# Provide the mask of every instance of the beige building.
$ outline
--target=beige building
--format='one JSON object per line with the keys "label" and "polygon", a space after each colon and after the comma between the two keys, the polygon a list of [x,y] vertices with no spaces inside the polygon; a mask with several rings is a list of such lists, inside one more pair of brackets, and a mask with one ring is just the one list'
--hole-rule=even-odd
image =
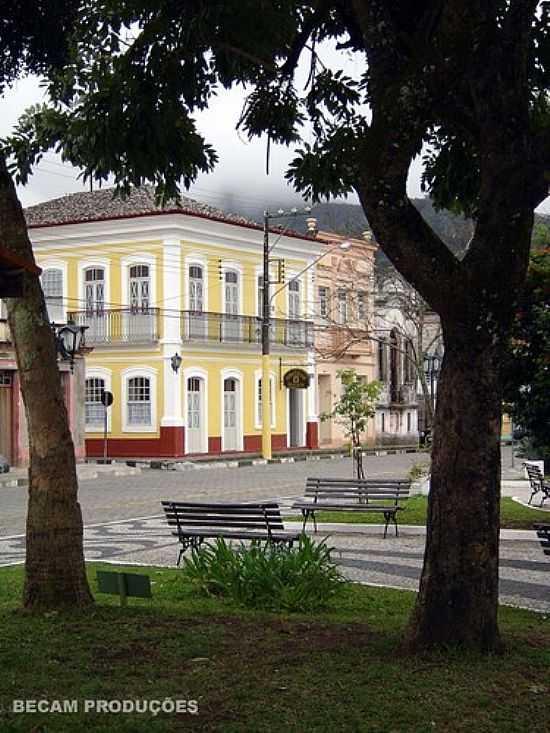
{"label": "beige building", "polygon": [[[318,232],[317,237],[330,252],[318,262],[316,271],[315,288],[316,299],[315,306],[316,321],[315,334],[315,349],[317,357],[318,407],[320,415],[330,413],[341,392],[342,386],[337,374],[340,369],[354,369],[360,378],[370,382],[376,378],[376,370],[374,342],[369,340],[369,324],[373,324],[374,300],[374,257],[377,247],[370,232],[366,232],[363,238],[351,238],[328,232]],[[319,442],[321,447],[339,446],[349,441],[344,428],[334,418],[319,421]],[[373,445],[375,438],[374,420],[369,422],[365,441]],[[345,251],[337,246],[345,241],[351,245]]]}

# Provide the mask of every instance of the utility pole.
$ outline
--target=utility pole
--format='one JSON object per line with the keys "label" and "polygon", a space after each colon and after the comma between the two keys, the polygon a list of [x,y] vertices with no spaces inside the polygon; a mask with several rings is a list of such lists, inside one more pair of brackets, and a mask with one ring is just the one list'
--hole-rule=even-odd
{"label": "utility pole", "polygon": [[269,212],[264,210],[263,267],[262,342],[262,366],[261,389],[262,411],[262,456],[269,461],[272,457],[271,414],[270,360],[270,298],[269,247]]}
{"label": "utility pole", "polygon": [[[262,456],[269,461],[272,457],[272,447],[271,442],[272,434],[271,417],[272,411],[270,370],[271,300],[287,287],[288,283],[278,281],[280,286],[271,297],[270,290],[270,279],[269,256],[281,235],[277,238],[272,246],[269,245],[269,219],[295,217],[301,215],[307,215],[311,213],[311,207],[306,207],[303,211],[293,208],[289,211],[279,210],[272,214],[267,210],[264,211],[263,233],[263,286],[262,309],[262,368],[261,387],[262,409]],[[331,248],[303,269],[296,277],[300,276],[316,264],[318,260],[336,248]],[[344,250],[349,248],[350,244],[347,241],[336,246]],[[308,224],[308,229],[312,228]]]}

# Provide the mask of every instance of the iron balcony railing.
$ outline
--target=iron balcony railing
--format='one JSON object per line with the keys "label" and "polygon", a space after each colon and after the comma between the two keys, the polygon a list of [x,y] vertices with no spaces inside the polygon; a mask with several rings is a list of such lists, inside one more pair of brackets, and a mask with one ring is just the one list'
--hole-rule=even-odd
{"label": "iron balcony railing", "polygon": [[99,309],[71,312],[67,314],[67,319],[72,321],[77,325],[88,326],[85,335],[86,345],[150,343],[157,341],[160,335],[159,326],[160,308],[143,308],[137,309],[125,308],[123,309]]}
{"label": "iron balcony railing", "polygon": [[[87,345],[149,343],[157,341],[160,336],[160,319],[164,312],[159,308],[136,309],[127,308],[123,309],[112,309],[77,311],[68,313],[66,317],[77,325],[83,325],[88,327],[85,333],[85,341]],[[182,340],[189,342],[238,343],[261,344],[261,319],[257,317],[209,312],[181,311],[168,311],[169,318],[180,318]],[[270,338],[272,344],[285,346],[291,348],[313,348],[314,324],[310,321],[287,319],[271,319]]]}
{"label": "iron balcony railing", "polygon": [[[239,343],[261,344],[261,329],[262,321],[259,317],[209,312],[182,311],[182,324],[181,336],[184,341],[195,342]],[[308,348],[313,346],[314,332],[314,323],[309,321],[272,318],[270,322],[270,340],[272,344],[295,348]]]}

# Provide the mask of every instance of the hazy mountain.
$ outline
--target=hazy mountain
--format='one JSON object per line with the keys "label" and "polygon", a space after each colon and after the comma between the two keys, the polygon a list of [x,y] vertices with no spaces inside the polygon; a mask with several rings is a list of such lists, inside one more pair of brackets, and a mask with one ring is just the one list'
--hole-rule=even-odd
{"label": "hazy mountain", "polygon": [[[424,198],[411,200],[427,222],[451,250],[458,254],[464,252],[473,233],[474,226],[472,221],[445,210],[441,211],[435,210],[430,199]],[[333,202],[316,204],[310,215],[318,219],[318,229],[331,231],[352,236],[359,236],[370,227],[360,205]],[[225,210],[244,215],[258,222],[263,222],[263,210],[259,207],[255,210],[249,208],[244,212],[237,210],[233,201],[228,201],[229,206],[221,205]],[[298,216],[291,218],[281,219],[280,222],[300,232],[306,232],[306,216]],[[278,207],[288,210],[296,205],[295,202],[282,202],[271,208],[274,212]],[[380,249],[377,258],[377,266],[383,267],[389,263]],[[550,215],[536,215],[535,219],[550,227]]]}

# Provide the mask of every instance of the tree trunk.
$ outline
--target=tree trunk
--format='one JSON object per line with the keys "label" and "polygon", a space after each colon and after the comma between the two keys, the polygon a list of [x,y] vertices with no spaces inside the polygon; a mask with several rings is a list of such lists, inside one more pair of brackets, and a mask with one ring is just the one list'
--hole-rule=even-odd
{"label": "tree trunk", "polygon": [[[74,451],[62,389],[54,341],[40,283],[35,275],[25,274],[23,298],[6,299],[10,329],[15,343],[17,362],[28,427],[30,455],[24,598],[26,608],[49,608],[84,606],[93,602],[86,577],[83,550],[83,529],[81,511],[77,498],[77,482]],[[4,160],[0,155],[0,239],[6,248],[30,262],[34,260],[22,210]]]}
{"label": "tree trunk", "polygon": [[501,395],[498,350],[484,338],[481,343],[479,331],[461,332],[457,323],[445,329],[445,355],[439,382],[432,456],[431,488],[429,497],[426,547],[420,588],[406,641],[412,650],[447,644],[458,645],[486,651],[498,651],[501,647],[497,624],[499,535]]}

